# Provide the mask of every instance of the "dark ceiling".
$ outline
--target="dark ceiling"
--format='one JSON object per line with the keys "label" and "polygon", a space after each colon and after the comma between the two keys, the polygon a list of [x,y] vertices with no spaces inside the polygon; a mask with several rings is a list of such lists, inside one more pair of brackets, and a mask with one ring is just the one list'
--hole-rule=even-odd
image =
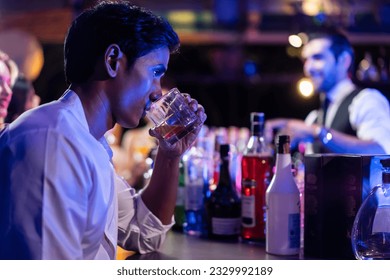
{"label": "dark ceiling", "polygon": [[[300,21],[304,24],[313,24],[323,21],[330,21],[339,25],[342,25],[351,31],[358,32],[390,32],[390,0],[320,0],[316,1],[302,0],[166,0],[162,1],[148,0],[134,0],[129,2],[143,6],[156,12],[160,12],[164,13],[171,10],[211,11],[215,17],[221,14],[226,17],[228,13],[234,16],[232,13],[237,13],[243,10],[248,11],[256,11],[262,15],[262,26],[263,30],[277,31],[288,31]],[[72,9],[76,12],[99,1],[95,0],[19,0],[15,1],[7,0],[0,0],[0,14],[16,13],[20,13],[28,11],[38,11],[54,9]],[[238,8],[236,9],[228,8],[233,6]],[[221,11],[219,7],[223,7]]]}

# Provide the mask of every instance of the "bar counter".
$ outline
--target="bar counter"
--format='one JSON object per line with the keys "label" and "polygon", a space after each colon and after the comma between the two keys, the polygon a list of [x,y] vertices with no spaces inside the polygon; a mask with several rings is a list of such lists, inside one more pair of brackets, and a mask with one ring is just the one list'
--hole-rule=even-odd
{"label": "bar counter", "polygon": [[169,231],[166,239],[159,251],[142,255],[138,254],[129,255],[126,259],[130,260],[173,260],[177,259],[182,260],[286,260],[291,259],[295,260],[300,259],[300,255],[292,256],[278,256],[265,253],[265,244],[252,244],[240,242],[232,243],[228,243],[205,239],[194,236],[189,236],[179,232]]}

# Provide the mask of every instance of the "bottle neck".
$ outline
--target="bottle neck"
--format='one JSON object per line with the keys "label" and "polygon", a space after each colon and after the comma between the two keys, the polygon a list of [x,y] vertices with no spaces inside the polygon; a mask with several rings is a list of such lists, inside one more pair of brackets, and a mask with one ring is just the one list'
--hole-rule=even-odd
{"label": "bottle neck", "polygon": [[280,145],[278,145],[277,150],[277,157],[280,154],[289,154],[290,156],[290,144],[291,143],[287,142],[285,143],[284,143]]}
{"label": "bottle neck", "polygon": [[248,141],[245,152],[244,153],[245,155],[260,154],[268,153],[266,144],[263,136],[264,134],[264,123],[263,123],[255,122],[257,123],[252,123],[251,130],[251,135]]}
{"label": "bottle neck", "polygon": [[290,144],[291,143],[288,142],[278,145],[277,149],[276,162],[276,167],[275,174],[279,174],[283,173],[287,176],[291,176],[292,177],[291,165],[292,161],[290,151]]}
{"label": "bottle neck", "polygon": [[276,159],[276,173],[277,173],[282,170],[287,170],[287,172],[291,173],[291,164],[292,160],[291,159],[291,155],[289,154],[277,154]]}
{"label": "bottle neck", "polygon": [[290,154],[277,154],[276,161],[276,169],[269,188],[270,192],[296,193],[300,193],[298,189],[293,176],[291,168],[291,158]]}
{"label": "bottle neck", "polygon": [[229,167],[229,158],[228,156],[226,157],[221,159],[220,170],[220,174],[218,183],[217,188],[221,188],[232,189],[232,185],[230,176]]}
{"label": "bottle neck", "polygon": [[285,135],[281,135],[278,139],[279,141],[277,146],[276,165],[276,169],[269,188],[268,187],[267,192],[292,193],[299,195],[299,191],[296,184],[292,173],[291,164],[292,160],[291,160],[289,136]]}
{"label": "bottle neck", "polygon": [[251,136],[259,137],[263,137],[264,133],[264,123],[258,122],[252,122],[251,125]]}

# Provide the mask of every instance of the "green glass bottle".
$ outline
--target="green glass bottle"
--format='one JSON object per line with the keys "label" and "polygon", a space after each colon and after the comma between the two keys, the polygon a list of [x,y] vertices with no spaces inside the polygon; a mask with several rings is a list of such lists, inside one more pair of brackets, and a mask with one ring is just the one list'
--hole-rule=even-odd
{"label": "green glass bottle", "polygon": [[179,181],[177,193],[176,203],[175,207],[174,212],[175,223],[172,228],[175,231],[183,232],[183,228],[185,221],[185,210],[184,206],[185,200],[184,202],[185,194],[185,182],[184,165],[182,160],[181,159],[179,166]]}

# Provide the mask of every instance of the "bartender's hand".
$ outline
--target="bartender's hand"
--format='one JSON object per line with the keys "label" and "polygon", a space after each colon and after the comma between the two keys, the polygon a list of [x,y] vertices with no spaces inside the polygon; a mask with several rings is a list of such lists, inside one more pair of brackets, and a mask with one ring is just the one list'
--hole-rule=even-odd
{"label": "bartender's hand", "polygon": [[185,153],[187,149],[189,149],[196,139],[199,132],[200,132],[201,128],[207,117],[205,113],[204,107],[202,105],[198,104],[197,100],[191,98],[189,94],[183,94],[186,100],[192,109],[197,115],[201,121],[201,122],[193,131],[173,145],[168,144],[163,140],[162,136],[155,131],[151,129],[149,130],[149,134],[159,140],[159,152],[164,154],[169,157],[181,157],[181,155]]}
{"label": "bartender's hand", "polygon": [[302,141],[308,141],[312,142],[318,135],[320,128],[321,127],[315,124],[311,125],[307,125],[304,121],[297,119],[292,119],[279,118],[275,119],[267,120],[265,124],[265,132],[266,140],[268,141],[272,140],[272,134],[275,129],[278,131],[278,134],[285,134],[290,136],[291,142],[291,147],[295,147]]}

